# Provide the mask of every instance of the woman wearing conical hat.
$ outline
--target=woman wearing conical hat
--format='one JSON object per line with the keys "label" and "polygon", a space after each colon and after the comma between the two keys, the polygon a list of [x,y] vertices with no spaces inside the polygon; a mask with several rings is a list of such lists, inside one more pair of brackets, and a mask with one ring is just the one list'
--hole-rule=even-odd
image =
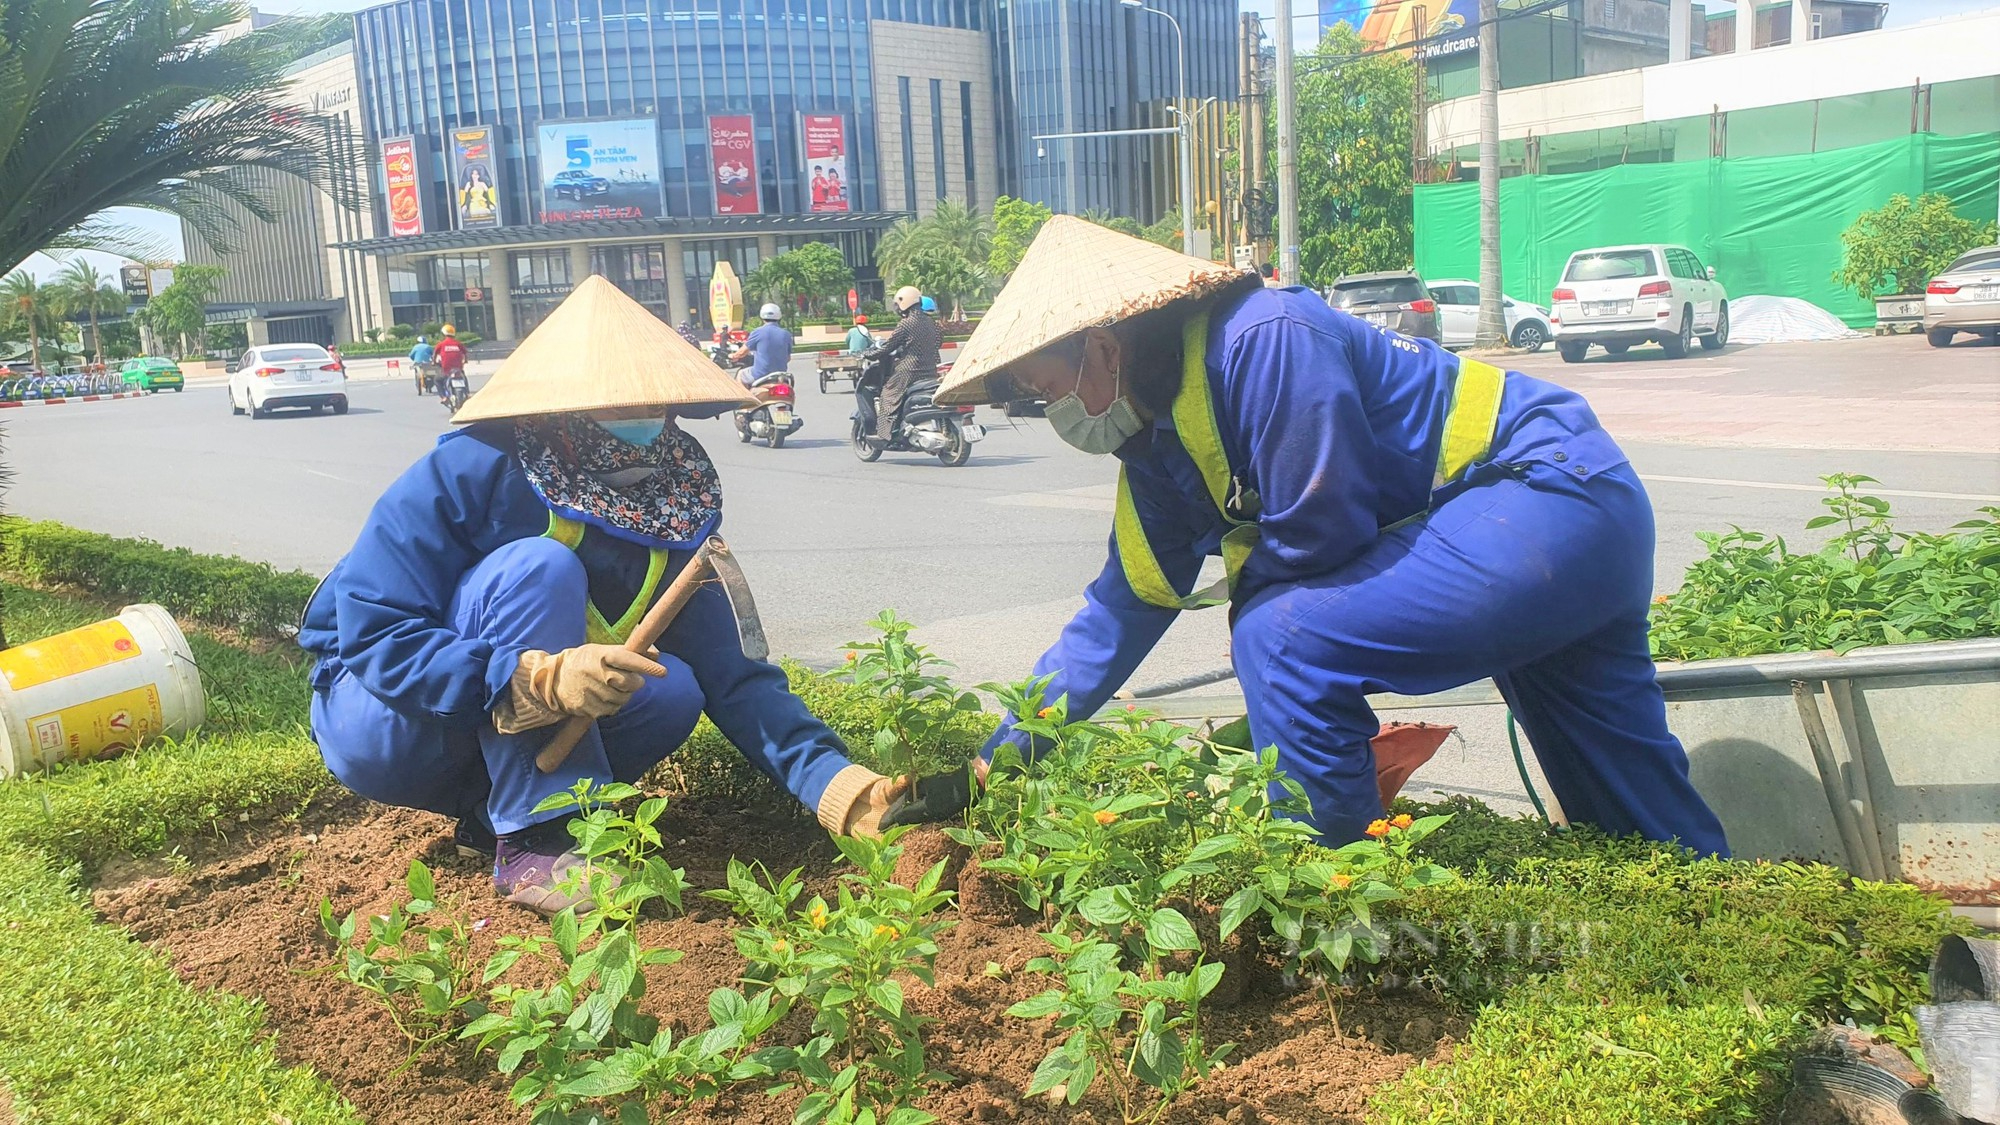
{"label": "woman wearing conical hat", "polygon": [[[1048,221],[938,392],[940,404],[1046,399],[1048,422],[1070,446],[1119,460],[1120,478],[1109,558],[1080,611],[1034,668],[1077,716],[1093,713],[1122,685],[1182,609],[1228,604],[1235,665],[1256,747],[1271,746],[1311,799],[1311,819],[1329,842],[1358,838],[1384,811],[1370,742],[1379,730],[1367,693],[1428,694],[1492,676],[1526,730],[1568,818],[1723,853],[1721,826],[1689,782],[1687,757],[1669,730],[1646,639],[1653,564],[1653,515],[1637,474],[1576,393],[1367,325],[1303,289],[1266,289],[1247,274],[1061,216]],[[943,816],[971,797],[966,775],[924,780],[905,815]],[[1220,555],[1224,579],[1208,590],[1196,590],[1205,557]]]}
{"label": "woman wearing conical hat", "polygon": [[[457,816],[460,848],[494,852],[496,890],[509,899],[552,914],[576,901],[560,889],[577,858],[561,814],[535,811],[540,802],[582,780],[632,782],[678,747],[704,713],[752,763],[785,786],[836,833],[875,832],[897,796],[887,780],[847,760],[841,741],[790,693],[782,670],[743,654],[730,602],[713,584],[702,586],[660,639],[653,660],[625,651],[620,643],[719,521],[721,496],[714,466],[677,419],[712,416],[746,403],[742,388],[659,320],[604,279],[593,275],[573,292],[454,416],[465,428],[445,436],[379,498],[351,552],[330,573],[309,603],[299,642],[314,655],[312,729],[330,771],[349,788],[375,800]],[[533,760],[559,723],[576,715],[597,720],[560,769],[542,773]]]}

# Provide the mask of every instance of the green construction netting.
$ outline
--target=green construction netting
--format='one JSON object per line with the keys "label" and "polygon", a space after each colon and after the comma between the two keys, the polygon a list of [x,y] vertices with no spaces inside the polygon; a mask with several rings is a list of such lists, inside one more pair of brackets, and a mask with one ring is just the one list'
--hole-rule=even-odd
{"label": "green construction netting", "polygon": [[[1840,234],[1861,212],[1881,206],[1894,193],[1940,192],[1952,199],[1961,215],[1980,221],[1994,218],[2000,183],[2000,132],[1957,136],[1918,134],[1863,146],[1786,156],[1625,165],[1583,174],[1519,176],[1501,182],[1502,274],[1507,295],[1544,305],[1572,251],[1591,247],[1651,241],[1685,245],[1714,267],[1729,293],[1794,296],[1817,304],[1857,328],[1874,324],[1874,307],[1831,280],[1841,261]],[[1415,187],[1415,263],[1426,277],[1478,277],[1478,184],[1450,183]]]}

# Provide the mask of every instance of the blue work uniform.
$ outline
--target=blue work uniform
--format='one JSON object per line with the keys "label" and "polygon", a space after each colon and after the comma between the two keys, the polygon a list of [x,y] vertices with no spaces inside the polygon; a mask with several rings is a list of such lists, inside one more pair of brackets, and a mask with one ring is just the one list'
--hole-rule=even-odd
{"label": "blue work uniform", "polygon": [[352,551],[337,564],[310,600],[298,641],[319,660],[312,674],[311,729],[329,769],[345,786],[376,801],[487,821],[502,834],[553,818],[535,805],[581,779],[634,781],[685,741],[704,712],[748,760],[811,808],[847,761],[841,740],[791,693],[782,669],[742,653],[732,607],[718,587],[703,583],[657,643],[666,677],[650,679],[618,714],[597,721],[560,769],[543,774],[532,759],[558,727],[501,735],[492,717],[525,650],[557,652],[601,637],[606,619],[632,623],[713,530],[719,516],[683,542],[652,541],[575,510],[551,511],[514,456],[512,427],[501,422],[449,434],[398,479],[376,503]]}
{"label": "blue work uniform", "polygon": [[[1224,512],[1168,413],[1118,452],[1136,525],[1172,592],[1185,594],[1234,528],[1249,539],[1231,591],[1232,651],[1255,746],[1277,746],[1282,768],[1306,789],[1314,823],[1330,843],[1354,839],[1382,812],[1370,742],[1380,726],[1364,696],[1373,693],[1429,694],[1491,676],[1526,731],[1563,810],[1572,819],[1726,855],[1722,827],[1690,783],[1685,752],[1669,730],[1647,643],[1654,549],[1653,514],[1636,472],[1578,394],[1515,372],[1493,373],[1499,397],[1480,456],[1448,475],[1439,469],[1462,360],[1437,346],[1376,329],[1300,289],[1262,289],[1226,298],[1209,314],[1201,360],[1220,444],[1244,511]],[[1093,714],[1127,680],[1177,613],[1137,594],[1127,572],[1145,576],[1114,532],[1107,566],[1085,592],[1085,605],[1034,668],[1053,677],[1049,699],[1067,692],[1071,715]],[[994,738],[1027,742],[1004,725]]]}

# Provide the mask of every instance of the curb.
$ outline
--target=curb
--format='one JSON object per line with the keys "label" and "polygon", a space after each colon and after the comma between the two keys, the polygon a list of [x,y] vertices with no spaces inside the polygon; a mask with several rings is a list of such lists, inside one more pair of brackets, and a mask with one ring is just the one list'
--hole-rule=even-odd
{"label": "curb", "polygon": [[59,405],[74,402],[94,402],[145,397],[144,391],[110,393],[28,400],[0,401],[0,409],[41,405]]}

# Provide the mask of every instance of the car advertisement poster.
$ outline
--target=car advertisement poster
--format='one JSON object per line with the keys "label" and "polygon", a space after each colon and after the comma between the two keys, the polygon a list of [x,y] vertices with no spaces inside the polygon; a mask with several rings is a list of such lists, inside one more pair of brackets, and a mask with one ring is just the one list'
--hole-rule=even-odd
{"label": "car advertisement poster", "polygon": [[452,129],[450,134],[453,159],[454,192],[453,205],[457,228],[463,230],[492,228],[502,225],[497,193],[495,132],[492,126],[482,125]]}
{"label": "car advertisement poster", "polygon": [[415,137],[399,137],[385,140],[382,145],[389,233],[391,237],[405,237],[419,235],[425,231],[422,197],[418,173],[418,150]]}
{"label": "car advertisement poster", "polygon": [[851,188],[843,116],[803,114],[801,131],[804,150],[806,180],[809,186],[809,207],[812,212],[847,212],[851,210]]}
{"label": "car advertisement poster", "polygon": [[747,215],[761,213],[758,183],[753,121],[749,115],[712,116],[708,119],[711,156],[716,203],[716,214],[721,215]]}
{"label": "car advertisement poster", "polygon": [[542,208],[539,220],[545,224],[606,219],[658,218],[664,215],[657,122],[652,117],[543,123],[538,128]]}

